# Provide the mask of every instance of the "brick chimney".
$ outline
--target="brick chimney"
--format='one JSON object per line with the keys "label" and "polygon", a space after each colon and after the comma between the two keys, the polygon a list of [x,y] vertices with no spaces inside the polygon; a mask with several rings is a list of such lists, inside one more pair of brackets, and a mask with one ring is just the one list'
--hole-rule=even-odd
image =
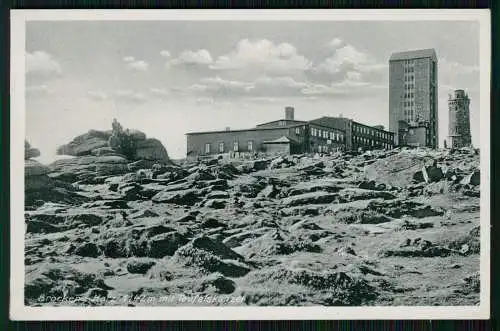
{"label": "brick chimney", "polygon": [[288,120],[294,120],[294,108],[290,106],[286,107],[285,108],[285,119]]}

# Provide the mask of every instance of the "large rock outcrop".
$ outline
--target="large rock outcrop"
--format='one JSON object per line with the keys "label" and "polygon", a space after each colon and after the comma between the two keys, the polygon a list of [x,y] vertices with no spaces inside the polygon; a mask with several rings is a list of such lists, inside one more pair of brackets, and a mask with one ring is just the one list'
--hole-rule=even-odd
{"label": "large rock outcrop", "polygon": [[25,160],[26,160],[40,156],[40,152],[38,149],[34,148],[33,149],[27,141],[25,141]]}
{"label": "large rock outcrop", "polygon": [[60,146],[57,150],[58,155],[85,156],[102,156],[106,155],[111,156],[121,156],[130,161],[145,160],[152,161],[156,163],[166,164],[170,163],[167,151],[159,140],[152,138],[147,138],[146,134],[138,130],[123,129],[121,125],[114,119],[112,126],[112,130],[106,131],[102,131],[92,130],[73,139],[70,143]]}
{"label": "large rock outcrop", "polygon": [[159,140],[152,138],[147,139],[136,141],[135,149],[135,153],[134,158],[137,159],[157,161],[161,163],[168,163],[169,159],[168,154],[165,148]]}
{"label": "large rock outcrop", "polygon": [[41,164],[34,160],[29,159],[25,161],[24,177],[25,175],[25,209],[32,209],[46,202],[82,203],[87,199],[75,192],[75,188],[71,185],[65,182],[54,179],[48,176],[50,172],[50,168]]}
{"label": "large rock outcrop", "polygon": [[91,155],[93,150],[104,147],[108,147],[108,140],[111,135],[111,131],[103,131],[91,130],[84,134],[80,135],[75,138],[69,143],[65,145],[60,146],[57,150],[57,155],[63,155],[80,156]]}
{"label": "large rock outcrop", "polygon": [[107,176],[128,173],[127,160],[123,157],[112,155],[105,155],[103,156],[85,156],[67,159],[58,160],[50,164],[49,168],[51,172],[51,177],[62,179],[69,181],[85,180],[89,180],[99,176]]}

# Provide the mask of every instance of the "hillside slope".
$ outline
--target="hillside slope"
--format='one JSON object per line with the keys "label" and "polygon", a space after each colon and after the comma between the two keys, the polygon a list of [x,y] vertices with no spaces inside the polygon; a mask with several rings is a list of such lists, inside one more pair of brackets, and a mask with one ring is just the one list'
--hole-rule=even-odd
{"label": "hillside slope", "polygon": [[[130,165],[101,160],[102,167],[87,167],[84,156],[49,166],[43,173],[45,180],[52,180],[51,192],[56,192],[59,184],[71,193],[71,199],[62,199],[60,194],[50,194],[44,202],[43,185],[26,207],[25,262],[25,300],[28,305],[226,305],[376,305],[478,305],[479,300],[479,154],[475,150],[444,151],[396,150],[367,152],[361,155],[338,154],[326,156],[304,155],[235,162],[223,159],[182,165],[163,165],[141,173],[141,164]],[[173,295],[197,299],[182,302],[159,300]],[[199,301],[215,295],[227,301]],[[50,296],[67,298],[56,303]]]}

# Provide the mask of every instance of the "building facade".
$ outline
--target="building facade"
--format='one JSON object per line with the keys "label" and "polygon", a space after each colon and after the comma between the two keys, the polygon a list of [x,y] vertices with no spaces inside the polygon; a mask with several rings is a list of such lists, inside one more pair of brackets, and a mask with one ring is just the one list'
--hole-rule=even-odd
{"label": "building facade", "polygon": [[424,49],[391,54],[389,62],[389,130],[395,134],[395,145],[422,146],[437,148],[439,139],[438,134],[437,78],[437,57],[434,49]]}
{"label": "building facade", "polygon": [[298,121],[294,119],[294,111],[293,107],[286,107],[285,112],[285,119],[278,120],[258,125],[254,128],[242,130],[211,131],[187,133],[187,157],[211,156],[216,154],[235,153],[242,154],[249,153],[296,154],[317,152],[324,153],[339,151],[349,151],[361,149],[391,149],[394,145],[394,134],[379,126],[373,127],[362,124],[346,118],[336,117],[323,117],[310,121]]}
{"label": "building facade", "polygon": [[459,148],[471,146],[470,119],[470,110],[469,112],[470,99],[464,90],[456,90],[449,95],[448,105],[449,113],[449,140],[451,148]]}

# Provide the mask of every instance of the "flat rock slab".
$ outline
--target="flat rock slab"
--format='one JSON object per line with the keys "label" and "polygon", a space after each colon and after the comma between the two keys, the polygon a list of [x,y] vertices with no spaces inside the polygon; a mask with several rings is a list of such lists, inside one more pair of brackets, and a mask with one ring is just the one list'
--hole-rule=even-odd
{"label": "flat rock slab", "polygon": [[171,203],[181,205],[192,205],[199,200],[198,195],[198,190],[192,189],[176,191],[163,191],[159,193],[152,197],[152,201],[156,203]]}

